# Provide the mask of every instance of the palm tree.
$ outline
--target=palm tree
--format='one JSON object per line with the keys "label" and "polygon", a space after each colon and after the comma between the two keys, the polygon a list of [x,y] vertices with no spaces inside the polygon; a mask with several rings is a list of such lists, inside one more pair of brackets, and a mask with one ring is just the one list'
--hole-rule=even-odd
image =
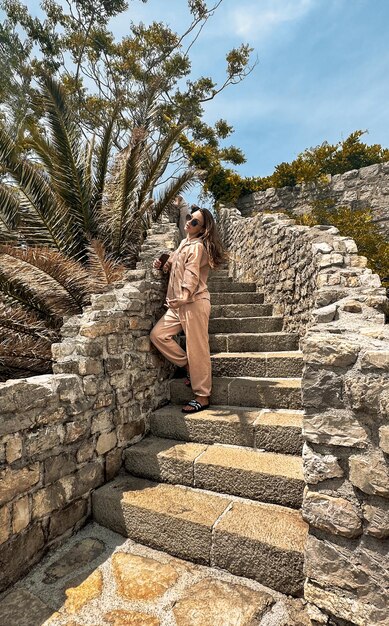
{"label": "palm tree", "polygon": [[113,136],[117,121],[115,111],[108,121],[103,136],[97,146],[94,138],[85,141],[61,87],[50,76],[42,76],[39,106],[45,113],[42,122],[29,124],[26,138],[21,144],[14,141],[0,126],[0,331],[0,379],[32,373],[49,371],[51,363],[51,342],[58,341],[63,315],[81,312],[90,295],[123,276],[126,267],[134,267],[145,229],[151,220],[157,220],[165,209],[169,209],[176,195],[185,191],[198,176],[192,168],[182,172],[167,185],[154,201],[152,196],[158,182],[166,171],[172,151],[185,127],[177,125],[161,140],[155,150],[148,136],[146,119],[144,125],[133,129],[127,146],[113,157]]}

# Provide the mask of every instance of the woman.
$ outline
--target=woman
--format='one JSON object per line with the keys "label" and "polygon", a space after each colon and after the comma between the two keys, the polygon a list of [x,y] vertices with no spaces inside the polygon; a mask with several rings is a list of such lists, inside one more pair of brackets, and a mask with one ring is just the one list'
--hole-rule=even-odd
{"label": "woman", "polygon": [[[187,382],[191,385],[195,397],[182,408],[183,413],[194,413],[208,408],[211,391],[211,366],[208,333],[208,325],[210,313],[210,296],[207,286],[209,268],[216,268],[224,259],[222,247],[217,232],[214,219],[209,210],[192,206],[192,214],[187,216],[185,227],[186,237],[180,244],[176,251],[171,254],[163,267],[164,272],[170,271],[170,275],[166,301],[169,309],[152,330],[150,337],[152,342],[167,359],[178,366],[186,368],[188,376]],[[173,338],[183,329],[186,336],[186,353]],[[153,268],[160,269],[162,263],[158,260],[154,260]]]}

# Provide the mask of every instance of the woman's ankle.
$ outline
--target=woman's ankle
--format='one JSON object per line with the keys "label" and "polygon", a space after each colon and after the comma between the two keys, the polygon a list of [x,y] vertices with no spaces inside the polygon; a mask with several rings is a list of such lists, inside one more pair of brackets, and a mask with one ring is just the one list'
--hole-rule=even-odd
{"label": "woman's ankle", "polygon": [[196,401],[200,402],[200,404],[204,405],[209,404],[209,396],[200,396],[196,395],[195,398]]}

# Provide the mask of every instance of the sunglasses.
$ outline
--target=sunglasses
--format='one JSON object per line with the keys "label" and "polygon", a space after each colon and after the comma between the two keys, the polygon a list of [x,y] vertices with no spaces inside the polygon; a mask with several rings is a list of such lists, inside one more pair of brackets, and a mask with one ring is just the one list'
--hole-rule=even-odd
{"label": "sunglasses", "polygon": [[185,216],[187,217],[185,218],[187,223],[194,227],[200,225],[202,226],[198,219],[194,218],[195,219],[191,219],[191,217],[189,214]]}

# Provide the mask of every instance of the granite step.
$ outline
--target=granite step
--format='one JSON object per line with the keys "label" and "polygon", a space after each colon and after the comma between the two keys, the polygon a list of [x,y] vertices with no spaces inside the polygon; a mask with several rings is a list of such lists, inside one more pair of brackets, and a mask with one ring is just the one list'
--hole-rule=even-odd
{"label": "granite step", "polygon": [[[211,405],[245,406],[280,409],[301,409],[301,378],[272,378],[250,377],[223,377],[213,377],[212,386]],[[181,404],[193,398],[193,391],[185,385],[182,379],[171,379],[170,384],[170,400],[176,404]]]}
{"label": "granite step", "polygon": [[254,409],[250,407],[216,406],[198,413],[190,414],[183,414],[180,406],[169,404],[153,412],[150,417],[150,428],[153,435],[163,438],[207,444],[221,444],[234,445],[257,448],[272,452],[278,452],[287,454],[302,455],[302,411],[271,411],[267,409]]}
{"label": "granite step", "polygon": [[228,278],[229,271],[228,268],[221,268],[223,269],[211,270],[210,269],[209,275],[209,279],[218,278]]}
{"label": "granite step", "polygon": [[[244,353],[253,352],[257,353],[262,352],[291,352],[298,350],[299,342],[299,335],[292,333],[276,332],[270,333],[217,333],[209,335],[209,342],[211,353]],[[184,348],[186,343],[185,335],[179,336],[179,342]]]}
{"label": "granite step", "polygon": [[283,351],[279,352],[227,352],[215,353],[211,355],[212,371],[213,376],[224,376],[277,377],[298,377],[302,375],[303,367],[303,359],[302,352],[298,351]]}
{"label": "granite step", "polygon": [[227,275],[222,275],[216,274],[218,275],[213,275],[209,274],[208,280],[207,282],[208,286],[216,283],[220,283],[220,284],[224,283],[229,284],[233,282],[236,284],[236,281],[233,281],[232,277],[230,277]]}
{"label": "granite step", "polygon": [[158,483],[131,476],[122,476],[96,490],[92,497],[93,518],[96,522],[138,542],[190,561],[221,568],[235,574],[254,579],[275,590],[295,596],[301,595],[303,590],[303,554],[307,531],[307,526],[298,511],[281,506],[254,502],[183,486]]}
{"label": "granite step", "polygon": [[235,282],[227,280],[221,279],[212,281],[212,283],[208,285],[210,293],[225,293],[252,292],[256,292],[256,284],[254,283]]}
{"label": "granite step", "polygon": [[261,304],[264,300],[264,296],[263,292],[235,292],[211,292],[211,305],[226,304]]}
{"label": "granite step", "polygon": [[262,317],[225,318],[211,318],[209,321],[209,333],[213,334],[222,333],[259,333],[278,332],[282,330],[283,322],[283,317],[276,317],[264,316]]}
{"label": "granite step", "polygon": [[[296,333],[274,332],[269,333],[210,333],[209,338],[210,352],[215,353],[225,352],[229,353],[246,352],[276,352],[285,351],[289,352],[298,350],[299,341],[299,337]],[[180,340],[185,344],[185,337]]]}
{"label": "granite step", "polygon": [[131,474],[148,479],[175,484],[180,484],[261,501],[297,508],[301,507],[304,482],[301,457],[255,450],[251,448],[216,444],[210,445],[166,439],[150,436],[125,450],[124,461],[126,470]]}
{"label": "granite step", "polygon": [[234,318],[255,317],[272,316],[273,306],[270,304],[233,304],[215,305],[213,304],[211,308],[211,318]]}

